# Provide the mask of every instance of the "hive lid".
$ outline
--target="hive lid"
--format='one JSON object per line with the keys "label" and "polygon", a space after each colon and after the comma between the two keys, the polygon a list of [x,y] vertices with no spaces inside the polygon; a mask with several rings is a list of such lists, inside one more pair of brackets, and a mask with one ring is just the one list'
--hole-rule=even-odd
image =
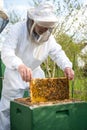
{"label": "hive lid", "polygon": [[32,79],[30,83],[30,94],[31,102],[35,103],[39,102],[38,103],[42,102],[46,102],[60,100],[69,99],[69,82],[67,78],[68,77],[61,77],[59,78],[49,78],[39,79],[41,78],[36,79]]}

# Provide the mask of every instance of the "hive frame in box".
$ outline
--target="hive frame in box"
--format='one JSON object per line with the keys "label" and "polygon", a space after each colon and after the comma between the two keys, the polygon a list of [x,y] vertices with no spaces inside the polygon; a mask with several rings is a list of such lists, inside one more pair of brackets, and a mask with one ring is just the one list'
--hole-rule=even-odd
{"label": "hive frame in box", "polygon": [[41,78],[31,80],[30,85],[30,94],[31,102],[44,102],[53,101],[60,100],[69,99],[69,81],[67,77],[62,77],[58,78],[49,78],[39,79]]}

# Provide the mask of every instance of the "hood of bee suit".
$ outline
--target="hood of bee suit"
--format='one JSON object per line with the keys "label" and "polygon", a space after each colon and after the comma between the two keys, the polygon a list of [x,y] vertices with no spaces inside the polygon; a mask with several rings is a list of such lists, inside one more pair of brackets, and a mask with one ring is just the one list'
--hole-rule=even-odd
{"label": "hood of bee suit", "polygon": [[41,2],[38,6],[30,8],[28,11],[28,17],[33,20],[34,20],[34,22],[41,26],[45,27],[49,27],[47,28],[51,27],[55,27],[56,23],[57,25],[58,20],[56,16],[55,11],[54,5],[50,2]]}
{"label": "hood of bee suit", "polygon": [[[34,22],[30,28],[30,39],[32,39],[31,41],[33,42],[34,41],[39,44],[40,44],[48,40],[53,28],[54,28],[58,21],[57,17],[56,16],[54,7],[52,3],[50,2],[42,2],[37,6],[29,9],[27,15],[29,20],[30,19],[34,21]],[[34,33],[34,27],[37,25],[48,28],[48,30],[44,33],[41,35],[37,35],[39,34]],[[29,26],[28,27],[29,29]]]}

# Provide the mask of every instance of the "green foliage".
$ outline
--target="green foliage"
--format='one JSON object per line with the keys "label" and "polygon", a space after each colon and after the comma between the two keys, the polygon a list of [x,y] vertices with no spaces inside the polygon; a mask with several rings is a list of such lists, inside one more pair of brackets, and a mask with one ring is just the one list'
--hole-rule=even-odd
{"label": "green foliage", "polygon": [[80,49],[80,45],[75,44],[75,41],[74,43],[72,38],[73,37],[71,37],[66,34],[62,34],[57,36],[56,37],[57,42],[61,45],[63,49],[69,58],[73,61],[73,56],[78,54],[81,50]]}
{"label": "green foliage", "polygon": [[83,68],[83,77],[87,77],[87,62]]}
{"label": "green foliage", "polygon": [[[87,76],[86,78],[82,77],[78,78],[79,77],[75,77],[74,81],[70,81],[70,96],[72,99],[72,94],[73,92],[73,97],[74,99],[78,99],[82,100],[87,101]],[[74,82],[73,91],[72,93],[72,82]]]}
{"label": "green foliage", "polygon": [[49,56],[47,60],[45,60],[44,64],[43,62],[41,66],[45,73],[45,76],[48,77],[60,77],[64,75],[62,70],[56,65],[56,63],[51,60]]}

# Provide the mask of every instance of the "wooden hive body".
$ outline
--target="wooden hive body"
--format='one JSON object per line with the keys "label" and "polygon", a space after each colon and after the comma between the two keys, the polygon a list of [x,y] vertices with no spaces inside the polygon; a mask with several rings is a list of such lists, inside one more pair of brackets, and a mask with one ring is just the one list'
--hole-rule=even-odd
{"label": "wooden hive body", "polygon": [[42,79],[38,78],[40,79],[35,79],[31,80],[30,85],[30,94],[31,102],[44,102],[53,101],[60,100],[69,99],[69,83],[67,78],[66,77],[62,77],[60,78],[48,78]]}

